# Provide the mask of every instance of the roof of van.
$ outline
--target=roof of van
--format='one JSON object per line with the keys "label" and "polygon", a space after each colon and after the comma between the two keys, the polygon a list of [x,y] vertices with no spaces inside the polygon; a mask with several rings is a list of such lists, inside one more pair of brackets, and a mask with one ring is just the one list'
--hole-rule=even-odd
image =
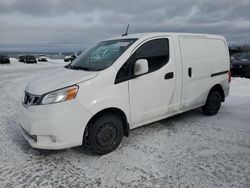
{"label": "roof of van", "polygon": [[151,32],[149,33],[139,33],[129,34],[125,36],[120,36],[109,38],[109,40],[115,39],[119,39],[134,38],[147,38],[170,35],[171,36],[191,36],[202,37],[217,38],[224,39],[224,37],[222,36],[209,34],[195,33],[185,33],[169,32]]}

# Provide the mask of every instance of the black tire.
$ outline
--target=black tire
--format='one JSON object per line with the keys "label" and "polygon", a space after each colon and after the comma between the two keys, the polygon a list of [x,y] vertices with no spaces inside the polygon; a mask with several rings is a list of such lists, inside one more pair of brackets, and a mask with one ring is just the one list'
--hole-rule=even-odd
{"label": "black tire", "polygon": [[245,73],[244,74],[246,78],[250,78],[250,69],[247,69]]}
{"label": "black tire", "polygon": [[217,90],[212,90],[209,94],[207,98],[207,100],[205,104],[202,108],[203,113],[207,115],[213,115],[217,114],[221,106],[222,98],[221,93]]}
{"label": "black tire", "polygon": [[84,144],[95,154],[102,155],[113,151],[118,147],[122,140],[124,134],[123,125],[121,118],[117,117],[116,115],[110,114],[104,114],[96,119],[91,123],[88,125],[85,131],[84,136]]}

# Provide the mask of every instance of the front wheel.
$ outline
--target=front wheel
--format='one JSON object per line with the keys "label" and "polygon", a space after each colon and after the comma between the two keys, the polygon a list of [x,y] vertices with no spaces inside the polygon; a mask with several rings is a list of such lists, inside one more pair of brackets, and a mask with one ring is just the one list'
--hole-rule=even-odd
{"label": "front wheel", "polygon": [[110,114],[106,114],[98,118],[88,125],[85,131],[84,138],[85,143],[92,152],[99,155],[102,155],[113,151],[118,147],[122,140],[124,132],[123,129],[123,124],[121,118],[117,117],[116,115]]}
{"label": "front wheel", "polygon": [[207,115],[213,115],[217,114],[221,106],[222,98],[222,97],[219,91],[217,90],[212,90],[209,94],[205,105],[202,108],[203,113]]}

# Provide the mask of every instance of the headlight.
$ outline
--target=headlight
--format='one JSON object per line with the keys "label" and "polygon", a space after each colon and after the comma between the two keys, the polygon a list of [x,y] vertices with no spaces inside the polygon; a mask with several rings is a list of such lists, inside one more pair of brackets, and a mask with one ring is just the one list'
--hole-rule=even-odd
{"label": "headlight", "polygon": [[77,94],[78,90],[78,86],[71,86],[66,88],[65,88],[51,92],[45,95],[42,100],[41,103],[42,104],[46,104],[59,103],[65,101],[71,100],[75,98]]}

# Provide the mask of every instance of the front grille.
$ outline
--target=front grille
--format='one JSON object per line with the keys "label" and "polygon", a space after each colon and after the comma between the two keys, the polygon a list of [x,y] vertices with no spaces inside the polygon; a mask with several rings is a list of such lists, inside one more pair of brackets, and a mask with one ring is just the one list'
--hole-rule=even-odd
{"label": "front grille", "polygon": [[25,92],[24,101],[23,102],[25,106],[37,105],[39,102],[39,100],[41,96],[33,95],[29,93]]}

